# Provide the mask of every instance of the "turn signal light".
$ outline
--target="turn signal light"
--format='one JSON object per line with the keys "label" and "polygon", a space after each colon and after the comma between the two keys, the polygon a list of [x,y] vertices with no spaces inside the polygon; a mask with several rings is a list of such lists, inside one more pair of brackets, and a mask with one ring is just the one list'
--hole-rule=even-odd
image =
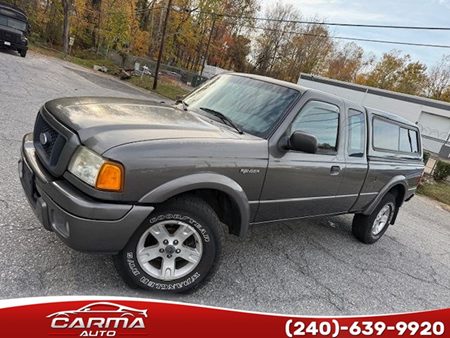
{"label": "turn signal light", "polygon": [[123,176],[124,171],[122,165],[115,163],[105,162],[102,166],[98,175],[96,186],[97,189],[109,191],[113,191],[117,192],[122,190],[123,186]]}

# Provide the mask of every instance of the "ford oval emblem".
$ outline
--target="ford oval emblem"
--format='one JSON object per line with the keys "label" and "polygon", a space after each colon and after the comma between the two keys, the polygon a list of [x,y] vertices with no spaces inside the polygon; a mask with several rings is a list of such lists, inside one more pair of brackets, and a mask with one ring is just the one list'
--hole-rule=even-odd
{"label": "ford oval emblem", "polygon": [[49,140],[47,133],[41,133],[40,136],[40,142],[42,146],[44,146],[48,144]]}

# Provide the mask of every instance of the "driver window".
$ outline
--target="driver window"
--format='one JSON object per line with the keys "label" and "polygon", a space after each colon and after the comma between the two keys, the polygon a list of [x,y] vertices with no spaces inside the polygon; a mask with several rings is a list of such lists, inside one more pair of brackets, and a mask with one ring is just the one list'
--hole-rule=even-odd
{"label": "driver window", "polygon": [[318,149],[317,153],[322,154],[335,154],[337,151],[338,131],[339,123],[339,108],[335,105],[318,101],[310,101],[303,107],[291,125],[290,135],[295,131],[301,131],[315,136],[318,141]]}

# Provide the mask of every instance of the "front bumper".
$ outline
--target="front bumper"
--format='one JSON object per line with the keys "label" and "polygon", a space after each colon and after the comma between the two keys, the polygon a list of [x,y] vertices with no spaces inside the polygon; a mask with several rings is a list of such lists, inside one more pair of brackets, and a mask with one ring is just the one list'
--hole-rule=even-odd
{"label": "front bumper", "polygon": [[20,44],[0,39],[0,48],[4,48],[8,49],[19,50],[27,51],[28,50],[28,46],[24,44]]}
{"label": "front bumper", "polygon": [[19,164],[19,173],[22,186],[32,209],[44,227],[48,230],[53,231],[70,247],[76,250],[85,252],[116,253],[122,250],[135,231],[155,208],[148,206],[140,206],[124,204],[104,203],[93,199],[82,193],[64,180],[58,180],[49,175],[40,163],[36,156],[32,133],[24,136]]}

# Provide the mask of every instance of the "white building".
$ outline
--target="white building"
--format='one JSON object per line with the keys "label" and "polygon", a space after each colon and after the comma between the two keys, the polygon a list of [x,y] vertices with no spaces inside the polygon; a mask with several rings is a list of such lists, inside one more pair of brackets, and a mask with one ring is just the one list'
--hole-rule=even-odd
{"label": "white building", "polygon": [[421,130],[424,149],[439,155],[443,158],[450,159],[450,103],[379,89],[321,77],[308,74],[301,74],[297,84],[305,87],[319,90],[329,93],[351,100],[364,106],[394,113],[403,117],[417,124]]}

